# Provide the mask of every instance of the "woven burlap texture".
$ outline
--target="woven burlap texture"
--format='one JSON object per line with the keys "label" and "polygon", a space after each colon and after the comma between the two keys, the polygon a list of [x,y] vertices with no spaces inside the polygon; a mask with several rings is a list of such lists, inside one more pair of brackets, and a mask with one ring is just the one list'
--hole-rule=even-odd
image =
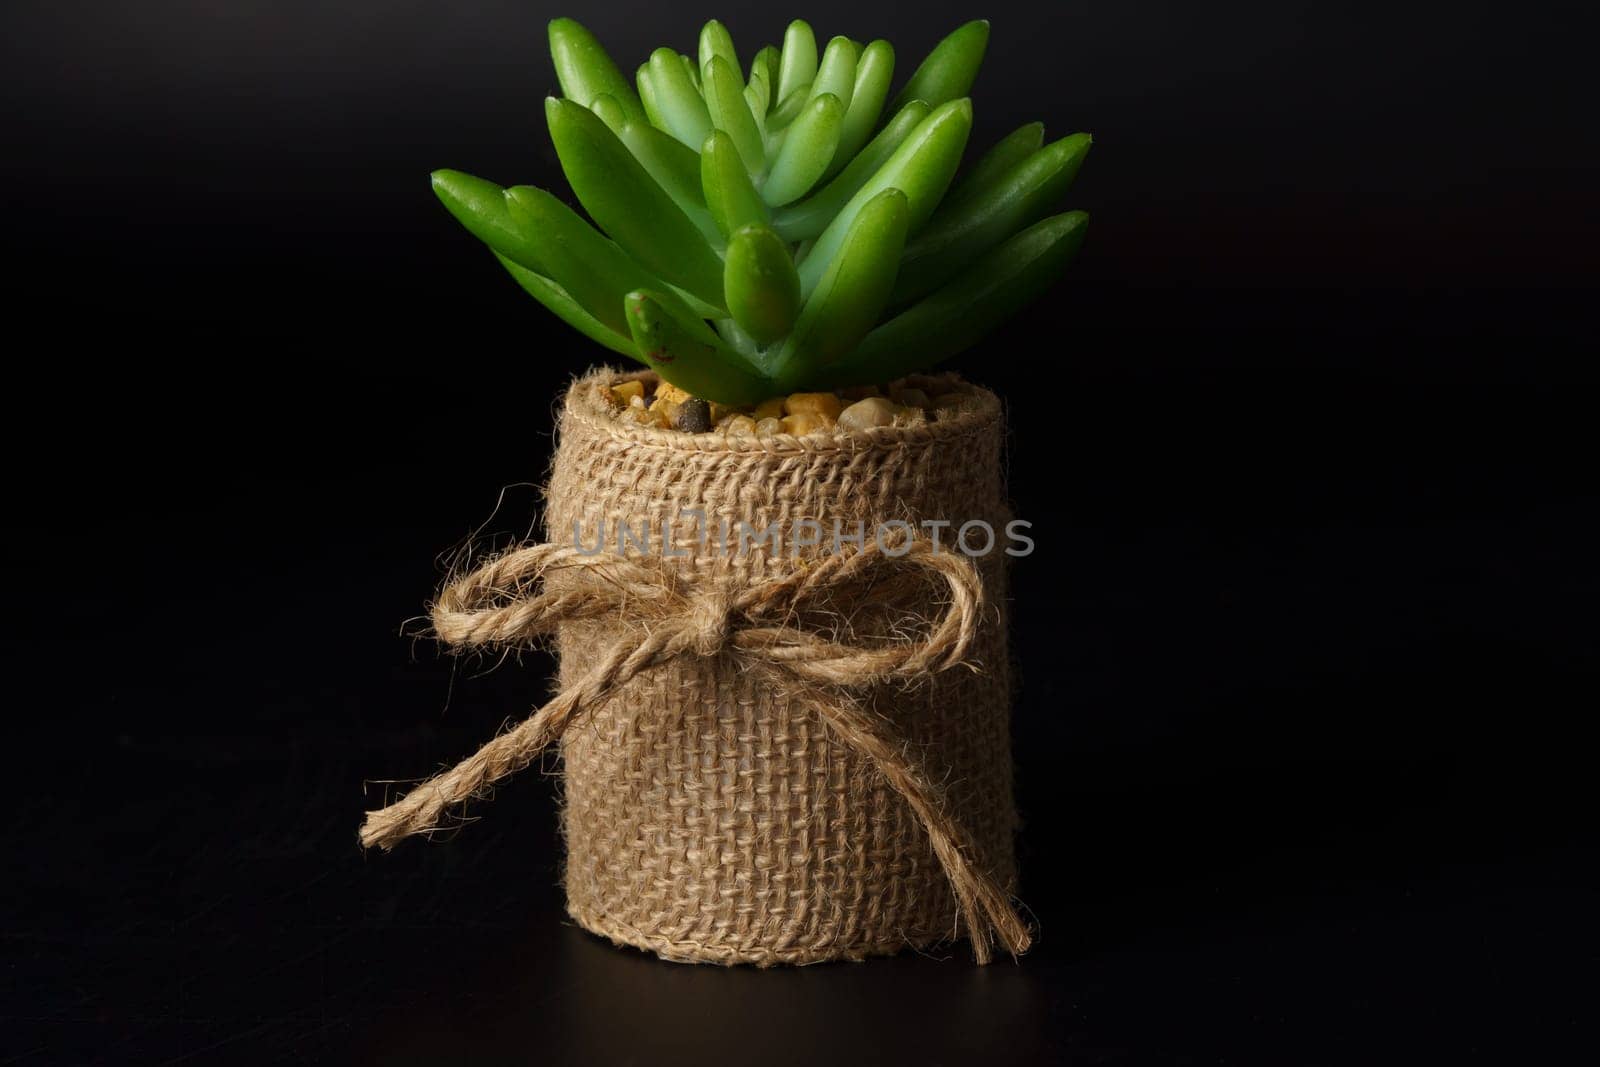
{"label": "woven burlap texture", "polygon": [[[813,708],[761,674],[736,670],[727,658],[684,656],[629,681],[560,739],[564,776],[565,885],[570,916],[596,934],[676,960],[767,965],[851,959],[927,947],[960,935],[955,900],[919,819],[865,757],[833,736]],[[967,410],[924,425],[802,438],[687,434],[632,425],[608,412],[597,387],[620,376],[606,373],[577,380],[566,397],[545,510],[548,540],[594,546],[602,534],[614,550],[618,524],[671,530],[684,557],[670,563],[739,582],[771,577],[830,550],[835,519],[847,533],[893,520],[981,520],[1002,532],[1008,517],[1003,486],[1001,408],[993,394],[945,376],[916,381],[930,393],[969,391]],[[986,610],[969,657],[980,671],[948,670],[912,686],[881,686],[871,695],[870,708],[888,719],[972,841],[976,860],[1008,891],[1015,882],[1004,554],[1000,546],[973,561],[982,579]],[[617,627],[600,618],[561,627],[561,686],[577,683],[596,650],[616,641]],[[715,532],[722,521],[780,529],[783,551],[719,552]],[[790,550],[795,525],[803,519],[822,524],[822,544]],[[712,534],[703,550],[684,512],[700,512]]]}

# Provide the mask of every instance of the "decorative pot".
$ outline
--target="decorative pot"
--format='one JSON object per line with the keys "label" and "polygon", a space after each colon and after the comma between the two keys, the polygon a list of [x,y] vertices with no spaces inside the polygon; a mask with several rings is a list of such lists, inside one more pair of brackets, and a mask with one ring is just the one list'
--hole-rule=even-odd
{"label": "decorative pot", "polygon": [[[487,746],[461,780],[418,787],[421,824],[527,762],[558,737],[564,768],[565,887],[570,915],[587,930],[674,960],[770,965],[864,958],[967,936],[985,961],[991,936],[1016,953],[1029,939],[1008,898],[1015,876],[1007,632],[1002,408],[994,394],[948,375],[911,380],[930,394],[964,392],[968,402],[926,424],[801,437],[690,433],[635,425],[608,409],[604,386],[635,376],[603,372],[576,380],[564,403],[544,514],[548,544],[506,556],[442,595],[433,619],[445,641],[471,648],[554,634],[560,654],[559,695],[530,721]],[[363,838],[384,845],[421,828],[418,809],[382,821],[412,797],[371,817]]]}

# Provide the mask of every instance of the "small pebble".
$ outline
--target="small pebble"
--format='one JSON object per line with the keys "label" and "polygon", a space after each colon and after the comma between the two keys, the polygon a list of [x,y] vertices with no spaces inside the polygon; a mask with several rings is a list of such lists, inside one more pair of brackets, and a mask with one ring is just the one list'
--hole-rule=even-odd
{"label": "small pebble", "polygon": [[784,402],[786,413],[790,415],[800,415],[809,414],[826,416],[830,421],[837,419],[841,411],[840,399],[831,392],[792,393]]}
{"label": "small pebble", "polygon": [[649,409],[653,412],[659,413],[664,420],[670,425],[675,424],[680,403],[669,394],[658,391],[656,395],[649,405]]}
{"label": "small pebble", "polygon": [[637,379],[616,384],[607,388],[610,396],[616,399],[618,403],[625,406],[631,404],[633,398],[637,397],[642,398],[644,393],[644,387],[642,382]]}
{"label": "small pebble", "polygon": [[701,433],[711,430],[710,406],[708,402],[699,398],[689,397],[677,405],[677,413],[673,424],[680,430],[690,433]]}
{"label": "small pebble", "polygon": [[839,428],[852,431],[860,430],[875,426],[885,426],[893,424],[897,408],[891,401],[880,397],[870,397],[851,404],[841,412],[837,421]]}
{"label": "small pebble", "polygon": [[782,421],[783,431],[796,436],[802,436],[832,427],[835,420],[820,412],[802,412],[785,416]]}
{"label": "small pebble", "polygon": [[780,433],[802,436],[834,428],[857,432],[875,426],[914,427],[974,410],[977,397],[966,391],[946,391],[930,397],[928,390],[911,382],[937,387],[945,383],[915,376],[882,386],[849,386],[830,392],[801,392],[769,398],[747,409],[697,398],[681,388],[664,381],[648,386],[639,378],[599,387],[601,399],[631,422],[693,433],[753,434],[764,436]]}
{"label": "small pebble", "polygon": [[782,418],[785,413],[784,409],[785,397],[775,397],[763,401],[752,410],[751,417],[758,422],[768,418]]}
{"label": "small pebble", "polygon": [[674,404],[679,404],[691,398],[691,394],[669,382],[663,381],[658,384],[655,394],[657,401],[664,401]]}

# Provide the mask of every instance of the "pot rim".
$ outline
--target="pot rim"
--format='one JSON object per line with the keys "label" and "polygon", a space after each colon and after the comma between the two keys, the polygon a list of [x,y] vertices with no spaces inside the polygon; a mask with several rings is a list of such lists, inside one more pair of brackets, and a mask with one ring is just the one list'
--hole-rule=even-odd
{"label": "pot rim", "polygon": [[825,429],[799,437],[785,432],[761,437],[751,434],[727,435],[714,431],[695,433],[646,426],[618,419],[601,398],[597,387],[635,380],[653,382],[661,380],[654,370],[623,371],[610,367],[596,368],[574,380],[565,397],[564,417],[579,419],[590,429],[641,447],[707,452],[742,453],[758,452],[792,454],[826,452],[856,452],[973,436],[992,428],[1002,415],[1001,401],[993,391],[967,381],[954,372],[909,375],[896,380],[917,388],[937,387],[940,392],[963,392],[975,397],[979,403],[952,416],[913,426],[884,426],[853,430]]}

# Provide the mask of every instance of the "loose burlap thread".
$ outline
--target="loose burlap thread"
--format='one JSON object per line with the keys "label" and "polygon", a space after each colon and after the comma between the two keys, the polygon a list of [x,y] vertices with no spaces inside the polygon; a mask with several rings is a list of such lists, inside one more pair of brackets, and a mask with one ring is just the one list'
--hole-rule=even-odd
{"label": "loose burlap thread", "polygon": [[[367,818],[362,842],[385,847],[439,826],[454,810],[559,741],[565,770],[566,888],[570,915],[591,931],[674,959],[763,965],[854,958],[931,945],[962,931],[983,963],[994,938],[1013,955],[1026,949],[1030,935],[1008,900],[1014,874],[1004,618],[993,606],[1005,593],[1000,551],[970,560],[923,537],[883,541],[870,532],[892,519],[915,529],[923,518],[1004,524],[999,405],[992,395],[945,376],[920,383],[936,391],[967,390],[967,411],[931,424],[835,437],[728,438],[648,429],[616,420],[598,396],[610,373],[580,379],[568,393],[545,513],[551,543],[515,549],[447,586],[431,613],[438,638],[457,648],[517,647],[556,634],[562,665],[556,698],[463,762]],[[707,542],[706,529],[738,523],[779,530],[782,550],[744,552]],[[800,522],[869,531],[864,542],[795,546],[794,530]],[[614,532],[622,524],[666,534],[650,552],[617,555]]]}

